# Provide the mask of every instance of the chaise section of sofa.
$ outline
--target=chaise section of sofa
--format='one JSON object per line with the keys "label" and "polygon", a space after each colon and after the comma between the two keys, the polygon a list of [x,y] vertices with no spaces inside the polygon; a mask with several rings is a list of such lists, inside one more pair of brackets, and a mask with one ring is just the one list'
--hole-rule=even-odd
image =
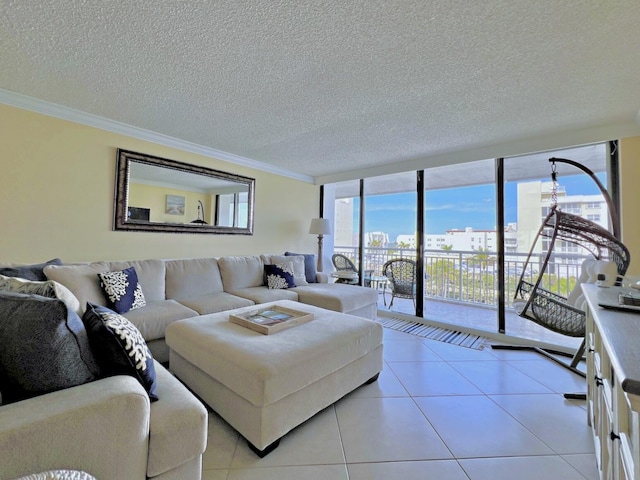
{"label": "chaise section of sofa", "polygon": [[329,283],[314,283],[292,289],[297,293],[299,302],[339,312],[370,319],[375,319],[377,315],[377,305],[378,295],[376,290],[369,288],[345,284]]}

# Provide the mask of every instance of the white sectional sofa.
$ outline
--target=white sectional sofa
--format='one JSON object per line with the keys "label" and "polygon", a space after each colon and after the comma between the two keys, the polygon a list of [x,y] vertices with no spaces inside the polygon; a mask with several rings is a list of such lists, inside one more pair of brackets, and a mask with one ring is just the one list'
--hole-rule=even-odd
{"label": "white sectional sofa", "polygon": [[[327,283],[327,276],[320,274],[317,278],[326,283],[307,283],[304,273],[304,257],[257,256],[163,260],[159,259],[48,265],[44,270],[47,278],[63,285],[74,294],[81,306],[91,303],[106,306],[107,302],[100,286],[97,274],[134,267],[147,304],[124,314],[140,331],[153,355],[157,379],[158,400],[152,402],[141,384],[132,376],[120,375],[101,379],[0,406],[0,480],[9,479],[45,470],[70,468],[85,471],[101,480],[137,479],[180,480],[200,480],[202,456],[207,444],[207,411],[201,402],[165,368],[170,356],[165,340],[165,330],[175,321],[281,299],[293,300],[371,319],[376,317],[377,292],[369,288]],[[291,260],[296,266],[296,288],[270,289],[264,285],[264,264]]]}
{"label": "white sectional sofa", "polygon": [[[278,300],[292,300],[339,312],[375,320],[377,309],[377,292],[373,289],[350,285],[330,283],[326,274],[317,274],[317,283],[307,283],[304,271],[304,256],[265,255],[158,260],[157,259],[46,266],[44,271],[48,278],[64,285],[77,297],[82,306],[88,301],[100,305],[108,305],[99,285],[97,273],[120,270],[133,266],[136,270],[146,301],[147,305],[124,314],[142,333],[155,359],[163,363],[169,361],[169,351],[164,339],[166,327],[174,321]],[[269,289],[264,282],[264,265],[286,261],[294,262],[296,287],[287,289]]]}

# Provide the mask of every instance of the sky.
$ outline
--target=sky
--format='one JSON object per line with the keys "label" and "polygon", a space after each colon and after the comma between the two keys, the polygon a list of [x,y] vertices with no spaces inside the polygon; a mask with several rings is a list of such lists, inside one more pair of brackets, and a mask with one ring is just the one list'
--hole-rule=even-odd
{"label": "sky", "polygon": [[[427,191],[425,195],[426,211],[425,229],[428,234],[443,233],[447,230],[471,227],[475,230],[495,230],[496,222],[495,185],[478,186],[443,190]],[[416,220],[416,193],[407,193],[366,197],[366,232],[386,232],[389,236],[389,241],[394,243],[399,234],[414,235]],[[558,183],[566,189],[568,195],[591,195],[600,193],[596,184],[586,175],[563,176]],[[517,222],[517,183],[511,182],[505,185],[505,224]],[[354,225],[358,224],[359,199],[356,199],[354,211]],[[605,183],[604,176],[598,175],[601,182]]]}

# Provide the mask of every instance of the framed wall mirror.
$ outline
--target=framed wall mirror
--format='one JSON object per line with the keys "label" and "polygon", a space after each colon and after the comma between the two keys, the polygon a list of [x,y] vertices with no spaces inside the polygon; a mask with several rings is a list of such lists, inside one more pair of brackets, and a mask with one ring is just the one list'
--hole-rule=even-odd
{"label": "framed wall mirror", "polygon": [[114,207],[114,230],[145,231],[179,233],[234,234],[253,235],[255,179],[217,170],[130,151],[117,149],[116,184]]}

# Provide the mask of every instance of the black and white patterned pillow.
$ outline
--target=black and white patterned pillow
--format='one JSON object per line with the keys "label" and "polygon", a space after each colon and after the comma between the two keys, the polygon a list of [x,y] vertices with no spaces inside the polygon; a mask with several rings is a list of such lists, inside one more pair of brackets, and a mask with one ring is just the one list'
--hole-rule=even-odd
{"label": "black and white patterned pillow", "polygon": [[130,267],[120,271],[115,271],[97,274],[100,280],[100,285],[111,308],[118,313],[122,314],[134,309],[146,306],[146,301],[141,287],[139,283],[137,274],[134,267]]}
{"label": "black and white patterned pillow", "polygon": [[297,287],[294,278],[294,271],[293,264],[290,262],[283,263],[270,265],[265,265],[264,268],[267,285],[269,289],[283,289]]}
{"label": "black and white patterned pillow", "polygon": [[95,305],[88,303],[83,319],[91,347],[103,374],[107,376],[122,375],[129,375],[137,378],[149,395],[151,401],[157,400],[156,387],[156,374],[152,355],[141,333],[129,320],[106,307]]}
{"label": "black and white patterned pillow", "polygon": [[86,472],[74,470],[52,470],[50,471],[27,475],[15,480],[96,480],[96,478]]}

